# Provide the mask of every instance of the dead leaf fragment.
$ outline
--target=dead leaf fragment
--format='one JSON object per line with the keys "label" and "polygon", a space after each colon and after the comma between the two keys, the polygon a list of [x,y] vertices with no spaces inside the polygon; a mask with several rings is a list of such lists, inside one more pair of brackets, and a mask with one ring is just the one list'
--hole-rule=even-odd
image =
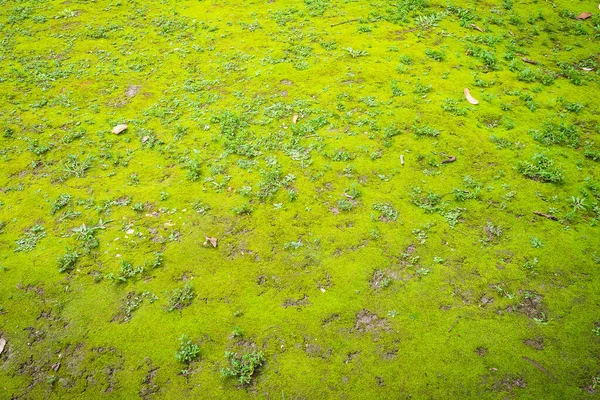
{"label": "dead leaf fragment", "polygon": [[208,246],[210,242],[214,249],[215,248],[217,247],[217,238],[211,237],[209,237],[205,236],[205,239],[204,246]]}
{"label": "dead leaf fragment", "polygon": [[[591,17],[592,15],[592,13],[590,12],[582,12],[581,14],[577,16],[577,19],[580,20],[585,20]],[[600,9],[600,4],[599,7]]]}
{"label": "dead leaf fragment", "polygon": [[456,156],[450,156],[446,159],[441,161],[442,164],[448,164],[456,161],[457,160]]}
{"label": "dead leaf fragment", "polygon": [[472,96],[468,88],[465,88],[464,91],[465,96],[467,100],[470,104],[475,105],[479,104],[479,101]]}
{"label": "dead leaf fragment", "polygon": [[142,86],[140,85],[132,85],[128,87],[126,91],[126,97],[129,98],[135,97],[140,91],[142,88]]}
{"label": "dead leaf fragment", "polygon": [[295,114],[293,117],[293,123],[296,124],[297,122],[299,117],[298,114]]}
{"label": "dead leaf fragment", "polygon": [[144,136],[142,139],[142,143],[146,143],[149,139],[151,137],[147,136]]}
{"label": "dead leaf fragment", "polygon": [[119,124],[112,129],[112,133],[118,135],[120,134],[128,128],[128,125],[126,124]]}
{"label": "dead leaf fragment", "polygon": [[0,338],[0,353],[1,355],[4,350],[6,344],[6,340],[4,338]]}
{"label": "dead leaf fragment", "polygon": [[471,24],[471,27],[476,30],[480,32],[485,32],[484,29],[483,29],[480,27],[474,24]]}
{"label": "dead leaf fragment", "polygon": [[523,57],[522,60],[523,61],[530,64],[537,65],[538,63],[539,62],[526,58],[528,57]]}

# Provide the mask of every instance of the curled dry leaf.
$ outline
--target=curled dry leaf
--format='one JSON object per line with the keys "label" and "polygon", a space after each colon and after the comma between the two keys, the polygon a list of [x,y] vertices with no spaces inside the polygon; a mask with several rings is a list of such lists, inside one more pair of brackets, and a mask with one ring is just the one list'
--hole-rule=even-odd
{"label": "curled dry leaf", "polygon": [[591,17],[592,15],[592,13],[590,12],[582,12],[581,14],[577,16],[577,19],[580,20],[585,20]]}
{"label": "curled dry leaf", "polygon": [[297,122],[299,117],[298,114],[295,114],[293,117],[293,123],[296,124]]}
{"label": "curled dry leaf", "polygon": [[209,245],[209,242],[215,249],[217,246],[217,238],[211,237],[209,237],[205,236],[205,240],[204,245],[205,246]]}
{"label": "curled dry leaf", "polygon": [[442,164],[446,164],[454,162],[457,160],[456,156],[450,156],[446,159],[441,161]]}
{"label": "curled dry leaf", "polygon": [[465,97],[469,103],[475,105],[479,104],[479,101],[472,96],[468,88],[465,88],[464,91]]}
{"label": "curled dry leaf", "polygon": [[0,353],[1,355],[4,350],[6,344],[6,340],[4,338],[0,338]]}
{"label": "curled dry leaf", "polygon": [[484,29],[483,29],[475,24],[471,24],[471,27],[476,30],[480,32],[485,32]]}
{"label": "curled dry leaf", "polygon": [[128,125],[126,124],[119,124],[112,129],[112,133],[117,135],[120,134],[128,128]]}

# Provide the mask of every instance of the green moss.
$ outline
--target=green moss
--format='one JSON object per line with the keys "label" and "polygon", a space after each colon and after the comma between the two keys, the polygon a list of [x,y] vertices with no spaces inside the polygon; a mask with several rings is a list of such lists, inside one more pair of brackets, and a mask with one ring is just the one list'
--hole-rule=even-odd
{"label": "green moss", "polygon": [[[1,397],[48,398],[398,398],[585,398],[598,388],[598,263],[600,203],[598,91],[597,16],[579,21],[580,6],[564,0],[550,4],[498,1],[482,6],[463,0],[362,1],[232,2],[166,0],[155,4],[103,0],[73,3],[25,1],[1,3],[0,113],[0,336],[8,341],[0,360]],[[470,104],[463,95],[466,87],[480,104]],[[121,135],[111,134],[114,125],[129,124]]]}

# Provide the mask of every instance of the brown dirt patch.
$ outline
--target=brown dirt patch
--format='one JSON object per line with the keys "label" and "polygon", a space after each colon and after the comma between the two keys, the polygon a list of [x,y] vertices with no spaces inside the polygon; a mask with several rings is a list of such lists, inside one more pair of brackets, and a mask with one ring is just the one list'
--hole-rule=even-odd
{"label": "brown dirt patch", "polygon": [[360,333],[369,332],[386,331],[390,329],[387,320],[384,318],[382,318],[377,315],[366,310],[363,310],[356,314],[356,321],[354,329]]}

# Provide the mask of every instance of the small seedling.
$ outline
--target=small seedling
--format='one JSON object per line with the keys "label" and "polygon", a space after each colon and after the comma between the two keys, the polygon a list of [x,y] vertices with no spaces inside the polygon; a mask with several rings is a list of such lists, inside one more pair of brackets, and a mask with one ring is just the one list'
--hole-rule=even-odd
{"label": "small seedling", "polygon": [[237,378],[238,381],[242,386],[250,384],[253,376],[259,367],[262,366],[265,360],[263,353],[259,351],[246,353],[241,356],[229,351],[224,354],[230,365],[230,366],[221,370],[221,375],[225,377],[232,377]]}

